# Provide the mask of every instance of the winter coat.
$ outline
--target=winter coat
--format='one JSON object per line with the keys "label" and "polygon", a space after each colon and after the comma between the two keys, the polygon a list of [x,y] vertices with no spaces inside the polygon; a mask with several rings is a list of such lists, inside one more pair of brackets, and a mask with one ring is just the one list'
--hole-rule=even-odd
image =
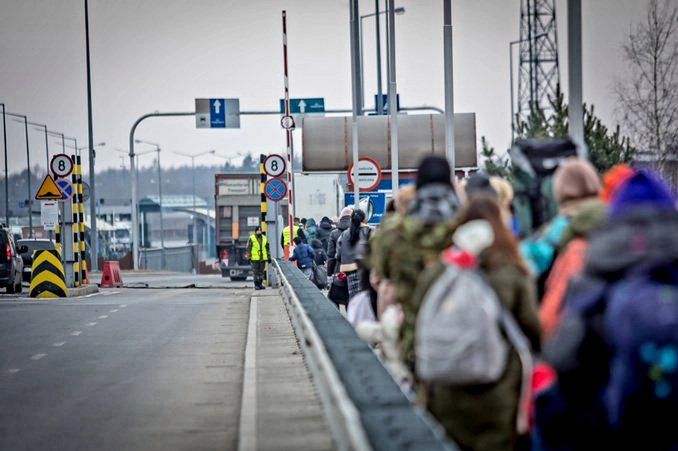
{"label": "winter coat", "polygon": [[[611,371],[612,353],[608,334],[620,332],[603,328],[603,320],[607,307],[607,289],[628,276],[632,271],[653,264],[678,266],[678,213],[675,209],[631,208],[623,214],[613,215],[623,209],[623,205],[613,203],[610,208],[611,217],[605,220],[599,229],[590,235],[585,266],[581,276],[568,292],[564,302],[565,312],[559,328],[545,347],[544,356],[558,372],[558,389],[559,399],[538,411],[538,417],[545,412],[552,415],[544,422],[555,430],[569,430],[568,436],[557,435],[552,438],[542,433],[543,439],[556,441],[552,446],[567,446],[561,449],[620,449],[666,449],[650,442],[663,439],[652,430],[668,418],[657,411],[639,410],[635,423],[613,434],[607,423],[608,414],[603,403]],[[664,282],[678,286],[678,271],[674,271],[672,280]],[[676,430],[669,426],[668,431]]]}
{"label": "winter coat", "polygon": [[395,214],[384,221],[375,243],[370,243],[370,260],[371,268],[395,285],[396,298],[402,309],[404,317],[400,333],[401,339],[400,345],[403,362],[412,369],[414,361],[414,334],[416,319],[419,308],[418,300],[412,296],[421,272],[428,266],[437,262],[441,252],[452,245],[452,233],[455,227],[454,217],[459,207],[458,201],[452,189],[443,185],[429,185],[418,190],[407,215]]}
{"label": "winter coat", "polygon": [[345,230],[341,235],[337,243],[336,259],[341,272],[357,271],[357,259],[365,255],[365,246],[371,235],[371,228],[365,224],[362,224],[360,229],[359,238],[354,245],[349,242],[350,234],[350,229]]}
{"label": "winter coat", "polygon": [[[516,422],[520,396],[522,377],[521,363],[517,353],[512,351],[504,374],[497,383],[462,387],[439,384],[427,384],[420,388],[420,398],[445,429],[448,435],[464,449],[480,451],[514,450],[518,436]],[[537,313],[536,292],[534,281],[512,263],[506,263],[486,272],[487,280],[497,294],[500,301],[510,311],[535,351],[540,350],[540,335],[541,331]],[[413,297],[415,305],[420,305],[427,291],[444,270],[444,264],[439,263],[422,274],[419,284]]]}
{"label": "winter coat", "polygon": [[307,222],[305,230],[308,243],[310,243],[314,240],[317,239],[317,232],[318,228],[316,223],[314,219],[310,218]]}
{"label": "winter coat", "polygon": [[317,266],[321,266],[326,264],[327,260],[327,255],[325,251],[322,247],[321,243],[317,238],[311,242],[311,246],[315,254],[314,260]]}
{"label": "winter coat", "polygon": [[342,216],[337,224],[336,229],[332,230],[329,236],[328,249],[327,253],[328,257],[328,275],[332,275],[335,271],[336,262],[337,254],[336,256],[337,243],[342,233],[349,228],[351,221],[351,216]]}
{"label": "winter coat", "polygon": [[316,232],[316,238],[321,241],[323,249],[329,254],[329,248],[328,250],[330,235],[333,229],[331,221],[327,217],[323,217],[320,222]]}
{"label": "winter coat", "polygon": [[545,336],[552,335],[560,321],[563,301],[571,280],[580,274],[584,266],[586,253],[588,246],[588,236],[603,222],[606,211],[605,205],[598,200],[593,200],[572,218],[569,226],[564,232],[560,245],[561,250],[546,281],[545,293],[540,306],[539,314]]}
{"label": "winter coat", "polygon": [[315,254],[313,250],[307,243],[302,243],[294,248],[293,254],[290,258],[290,261],[296,261],[298,269],[305,269],[312,268],[314,262]]}

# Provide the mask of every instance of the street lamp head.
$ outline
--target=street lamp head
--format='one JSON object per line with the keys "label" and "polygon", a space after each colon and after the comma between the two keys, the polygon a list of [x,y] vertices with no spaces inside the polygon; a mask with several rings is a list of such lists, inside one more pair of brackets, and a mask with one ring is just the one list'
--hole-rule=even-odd
{"label": "street lamp head", "polygon": [[397,15],[403,15],[405,12],[405,8],[403,7],[399,7],[394,9],[394,13]]}

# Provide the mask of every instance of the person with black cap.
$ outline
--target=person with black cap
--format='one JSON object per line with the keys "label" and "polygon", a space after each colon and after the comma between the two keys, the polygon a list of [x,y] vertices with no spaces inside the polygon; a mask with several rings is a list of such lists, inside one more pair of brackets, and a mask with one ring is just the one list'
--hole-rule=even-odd
{"label": "person with black cap", "polygon": [[412,368],[414,360],[414,328],[419,306],[414,304],[412,300],[418,276],[427,265],[437,260],[441,251],[452,245],[452,234],[455,216],[460,208],[460,204],[453,187],[450,166],[446,159],[438,156],[428,156],[420,163],[416,180],[416,194],[409,203],[406,214],[395,216],[387,234],[383,234],[374,246],[370,246],[372,267],[384,278],[395,285],[396,299],[402,308],[404,316],[400,334],[401,340],[401,356],[405,364]]}
{"label": "person with black cap", "polygon": [[250,256],[251,266],[252,266],[255,290],[260,290],[265,289],[263,282],[265,278],[266,262],[270,263],[270,255],[269,244],[266,237],[262,232],[261,226],[257,226],[253,234],[249,238],[247,245],[247,250]]}

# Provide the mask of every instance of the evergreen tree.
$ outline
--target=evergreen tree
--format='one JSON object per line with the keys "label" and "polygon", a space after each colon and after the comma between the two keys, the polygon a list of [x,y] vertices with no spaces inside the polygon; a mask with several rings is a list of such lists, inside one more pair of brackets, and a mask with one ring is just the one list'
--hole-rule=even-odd
{"label": "evergreen tree", "polygon": [[494,147],[491,147],[484,136],[481,139],[482,148],[481,155],[483,159],[483,172],[489,176],[498,176],[506,179],[510,179],[511,173],[508,161],[504,161],[498,156],[496,154]]}

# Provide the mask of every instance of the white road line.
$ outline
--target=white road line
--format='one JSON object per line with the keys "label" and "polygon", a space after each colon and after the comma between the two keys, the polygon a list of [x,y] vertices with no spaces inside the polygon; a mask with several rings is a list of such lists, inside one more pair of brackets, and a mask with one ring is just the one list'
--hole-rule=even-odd
{"label": "white road line", "polygon": [[47,356],[47,354],[45,353],[39,353],[30,357],[32,361],[33,360],[36,361],[41,359]]}
{"label": "white road line", "polygon": [[20,371],[22,371],[18,368],[12,368],[7,371],[11,374],[15,374],[19,372]]}
{"label": "white road line", "polygon": [[121,303],[120,308],[126,308],[127,306],[127,304],[122,304]]}
{"label": "white road line", "polygon": [[93,293],[88,295],[82,296],[80,297],[88,298],[99,295],[101,293],[96,292],[98,293]]}
{"label": "white road line", "polygon": [[100,293],[103,295],[106,296],[117,294],[121,293],[118,291],[105,291]]}
{"label": "white road line", "polygon": [[252,297],[250,301],[250,307],[248,327],[246,342],[241,409],[239,428],[239,436],[238,451],[255,451],[257,448],[256,437],[256,407],[257,403],[256,390],[256,355],[257,333],[257,307],[258,297]]}
{"label": "white road line", "polygon": [[104,319],[108,318],[108,315],[102,315],[98,316],[98,319]]}
{"label": "white road line", "polygon": [[59,347],[63,346],[66,342],[64,341],[60,341],[62,342],[56,342],[51,345],[54,347]]}
{"label": "white road line", "polygon": [[74,336],[78,336],[83,333],[82,332],[82,331],[74,331],[69,335]]}
{"label": "white road line", "polygon": [[118,311],[118,309],[113,309],[108,312],[113,313],[119,312]]}
{"label": "white road line", "polygon": [[86,326],[94,326],[98,323],[96,322],[91,322],[86,324],[88,325]]}

